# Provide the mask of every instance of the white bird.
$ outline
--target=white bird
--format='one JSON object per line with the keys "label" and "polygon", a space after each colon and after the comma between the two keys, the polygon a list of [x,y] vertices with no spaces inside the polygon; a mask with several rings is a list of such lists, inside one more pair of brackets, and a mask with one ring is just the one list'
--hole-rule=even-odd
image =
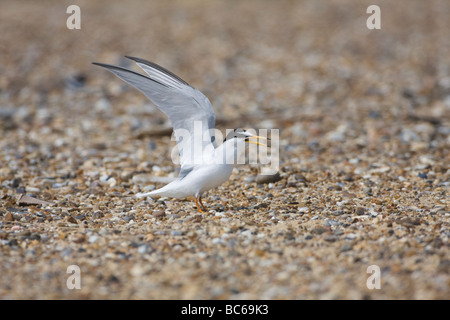
{"label": "white bird", "polygon": [[229,179],[237,157],[241,156],[245,148],[245,143],[252,143],[267,146],[257,141],[262,137],[254,135],[243,129],[235,129],[229,134],[221,145],[217,146],[213,131],[215,127],[215,116],[213,108],[208,98],[199,91],[171,72],[156,64],[143,59],[126,56],[135,61],[147,75],[142,74],[121,67],[100,63],[92,63],[105,68],[140,91],[148,98],[167,116],[173,127],[180,155],[181,166],[179,176],[174,181],[159,189],[146,193],[138,193],[136,197],[143,197],[162,196],[176,198],[185,198],[193,196],[199,212],[203,213],[206,209],[202,202],[202,195],[207,191],[219,186]]}

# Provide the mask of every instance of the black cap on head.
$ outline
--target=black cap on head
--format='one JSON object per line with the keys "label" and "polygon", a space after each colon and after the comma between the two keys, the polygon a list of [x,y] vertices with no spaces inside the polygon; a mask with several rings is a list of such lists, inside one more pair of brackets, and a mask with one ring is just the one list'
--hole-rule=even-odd
{"label": "black cap on head", "polygon": [[224,142],[228,140],[230,140],[234,138],[240,137],[244,138],[247,136],[240,135],[240,133],[244,133],[248,132],[246,130],[241,128],[237,128],[232,131],[229,132],[223,141]]}

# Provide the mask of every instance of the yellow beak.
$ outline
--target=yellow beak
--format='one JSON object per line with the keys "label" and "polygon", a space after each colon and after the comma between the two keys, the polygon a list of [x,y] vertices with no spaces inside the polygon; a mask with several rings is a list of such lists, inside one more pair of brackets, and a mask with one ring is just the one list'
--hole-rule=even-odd
{"label": "yellow beak", "polygon": [[251,136],[253,137],[249,137],[245,139],[246,142],[253,144],[261,145],[262,146],[266,146],[267,148],[267,145],[259,142],[257,141],[251,141],[248,139],[257,139],[255,140],[263,139],[267,141],[268,139],[270,142],[270,139],[264,137],[258,136]]}

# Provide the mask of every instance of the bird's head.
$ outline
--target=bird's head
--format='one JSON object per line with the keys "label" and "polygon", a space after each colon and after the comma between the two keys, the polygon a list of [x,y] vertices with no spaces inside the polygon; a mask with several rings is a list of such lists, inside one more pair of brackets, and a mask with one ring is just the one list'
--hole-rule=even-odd
{"label": "bird's head", "polygon": [[251,134],[250,132],[244,129],[238,128],[240,129],[235,129],[232,131],[230,131],[224,140],[224,142],[233,139],[241,139],[245,142],[249,143],[250,144],[255,144],[263,146],[267,146],[267,144],[259,142],[259,139],[264,139],[262,140],[270,141],[270,139],[263,137]]}

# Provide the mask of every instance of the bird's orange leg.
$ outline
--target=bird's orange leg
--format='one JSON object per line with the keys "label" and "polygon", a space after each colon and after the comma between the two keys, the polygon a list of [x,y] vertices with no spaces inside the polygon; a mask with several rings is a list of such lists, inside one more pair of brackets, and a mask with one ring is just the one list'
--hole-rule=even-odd
{"label": "bird's orange leg", "polygon": [[[199,213],[204,213],[206,212],[202,211],[202,209],[200,205],[199,204],[197,197],[194,197],[195,202]],[[201,200],[199,196],[200,202],[201,204]]]}
{"label": "bird's orange leg", "polygon": [[203,204],[201,196],[199,198],[199,202],[202,207],[202,210],[207,211],[207,210],[204,204]]}

